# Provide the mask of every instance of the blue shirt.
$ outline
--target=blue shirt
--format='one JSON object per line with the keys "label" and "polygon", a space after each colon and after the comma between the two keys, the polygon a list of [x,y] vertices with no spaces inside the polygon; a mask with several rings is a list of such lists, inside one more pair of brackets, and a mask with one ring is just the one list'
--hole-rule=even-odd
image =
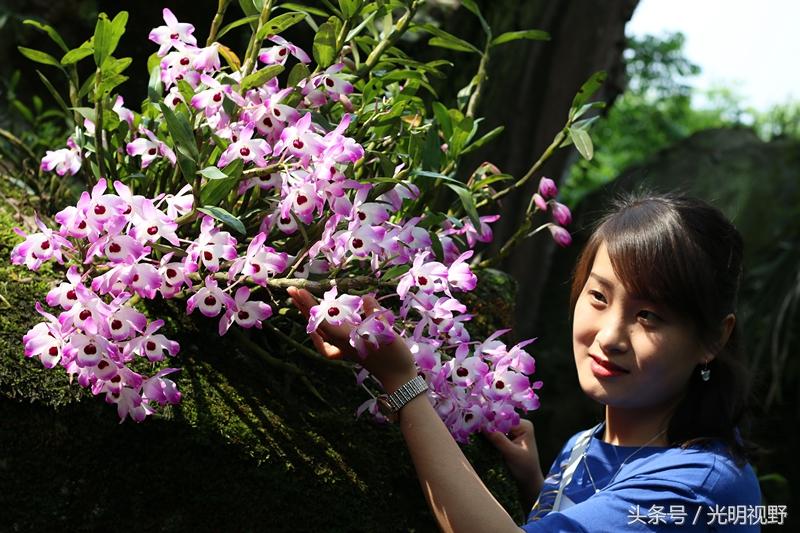
{"label": "blue shirt", "polygon": [[[760,531],[757,514],[761,499],[758,481],[750,465],[739,468],[720,442],[704,447],[681,448],[616,446],[602,441],[602,424],[594,433],[587,448],[585,461],[579,461],[571,482],[565,487],[561,510],[551,512],[561,478],[579,433],[570,438],[558,456],[545,480],[540,496],[523,528],[527,532],[613,532],[672,531],[684,533],[707,531]],[[600,491],[596,493],[591,479]]]}

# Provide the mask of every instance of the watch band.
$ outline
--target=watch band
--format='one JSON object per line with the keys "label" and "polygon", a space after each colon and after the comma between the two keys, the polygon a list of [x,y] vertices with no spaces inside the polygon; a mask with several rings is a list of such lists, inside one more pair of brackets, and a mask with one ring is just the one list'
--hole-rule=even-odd
{"label": "watch band", "polygon": [[382,413],[388,418],[393,421],[397,419],[397,414],[403,406],[416,397],[426,392],[429,388],[425,379],[421,376],[416,376],[407,382],[390,395],[384,394],[378,396],[378,404]]}

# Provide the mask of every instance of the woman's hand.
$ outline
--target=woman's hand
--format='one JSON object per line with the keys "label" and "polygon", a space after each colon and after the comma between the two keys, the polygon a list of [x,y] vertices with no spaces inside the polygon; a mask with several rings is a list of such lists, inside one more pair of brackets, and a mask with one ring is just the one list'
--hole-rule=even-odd
{"label": "woman's hand", "polygon": [[501,452],[511,474],[518,484],[520,495],[520,500],[525,510],[529,510],[538,496],[544,481],[537,448],[533,424],[528,419],[522,419],[519,424],[511,429],[508,436],[499,432],[484,432],[485,437]]}
{"label": "woman's hand", "polygon": [[[403,340],[399,337],[389,344],[375,349],[369,349],[367,357],[362,359],[350,343],[351,326],[343,325],[335,326],[323,321],[317,331],[309,334],[317,351],[326,358],[335,359],[346,359],[360,364],[380,381],[387,393],[392,393],[417,374],[412,355]],[[287,291],[294,304],[307,319],[311,308],[318,303],[315,297],[307,290],[290,287]],[[363,308],[367,317],[381,308],[378,303],[372,296],[364,296],[363,301]]]}

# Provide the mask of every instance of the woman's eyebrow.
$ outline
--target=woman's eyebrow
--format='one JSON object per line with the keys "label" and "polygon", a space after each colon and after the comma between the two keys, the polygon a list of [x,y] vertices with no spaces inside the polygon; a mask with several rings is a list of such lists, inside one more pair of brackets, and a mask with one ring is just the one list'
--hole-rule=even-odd
{"label": "woman's eyebrow", "polygon": [[613,287],[613,285],[610,280],[607,279],[593,272],[590,272],[589,277],[593,278],[599,283],[607,287]]}

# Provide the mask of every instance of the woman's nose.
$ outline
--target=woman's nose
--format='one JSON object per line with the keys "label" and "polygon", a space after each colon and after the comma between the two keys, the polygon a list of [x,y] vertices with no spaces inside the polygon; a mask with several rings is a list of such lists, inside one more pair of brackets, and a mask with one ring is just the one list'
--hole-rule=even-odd
{"label": "woman's nose", "polygon": [[627,327],[622,317],[620,317],[610,314],[602,319],[602,322],[596,336],[596,340],[601,349],[607,353],[623,353],[627,351],[629,346]]}

